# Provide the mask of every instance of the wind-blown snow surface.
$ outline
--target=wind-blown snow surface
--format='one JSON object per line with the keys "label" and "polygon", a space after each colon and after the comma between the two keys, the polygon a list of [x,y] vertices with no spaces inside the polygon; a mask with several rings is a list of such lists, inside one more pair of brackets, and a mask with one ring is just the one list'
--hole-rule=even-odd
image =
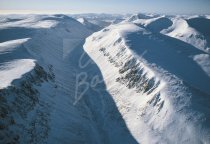
{"label": "wind-blown snow surface", "polygon": [[[192,31],[185,30],[185,26],[178,24],[168,18],[163,16],[156,18],[151,18],[145,17],[129,22],[124,22],[120,24],[110,26],[99,32],[95,33],[87,39],[84,47],[87,52],[100,68],[109,92],[113,97],[122,116],[132,134],[139,143],[196,143],[210,143],[210,109],[209,105],[210,101],[210,96],[209,57],[210,55],[198,49],[197,45],[188,41],[190,45],[179,40],[172,38],[175,35],[167,34],[172,37],[165,36],[159,32],[163,29],[166,29],[171,26],[166,24],[168,20],[172,24],[171,29],[176,25],[184,30],[182,31],[177,28],[171,33],[177,33],[182,32],[187,33],[184,37],[192,34]],[[201,40],[198,38],[198,42]]]}
{"label": "wind-blown snow surface", "polygon": [[1,89],[10,86],[11,82],[15,79],[21,78],[22,75],[28,72],[33,69],[33,68],[35,65],[33,60],[32,60],[23,59],[19,60],[12,62],[5,63],[5,66],[1,66],[0,69],[1,69],[0,72],[1,77],[0,80],[1,82],[0,87]]}
{"label": "wind-blown snow surface", "polygon": [[[59,143],[66,144],[72,143],[105,144],[167,143],[205,143],[210,143],[210,93],[209,32],[204,30],[208,27],[209,20],[206,15],[201,17],[148,15],[138,14],[129,18],[119,15],[99,15],[90,14],[86,15],[76,15],[74,19],[64,15],[2,15],[0,21],[0,143],[30,143],[37,144],[44,143],[55,144]],[[91,34],[99,29],[106,27],[98,32]]]}

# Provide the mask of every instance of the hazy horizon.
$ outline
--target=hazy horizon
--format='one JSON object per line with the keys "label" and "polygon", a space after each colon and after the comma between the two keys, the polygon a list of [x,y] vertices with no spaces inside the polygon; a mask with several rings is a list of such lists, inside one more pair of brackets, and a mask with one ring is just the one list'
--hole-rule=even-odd
{"label": "hazy horizon", "polygon": [[122,0],[99,0],[101,1],[93,0],[89,1],[79,0],[78,1],[68,0],[52,1],[48,0],[44,1],[38,0],[34,1],[20,0],[13,0],[13,2],[5,0],[0,1],[0,14],[54,14],[58,13],[63,14],[69,14],[92,13],[105,13],[109,14],[112,13],[117,14],[136,13],[141,12],[146,13],[150,13],[173,14],[210,14],[210,1],[206,0],[202,0],[198,1],[194,0],[179,0],[171,2],[164,0],[157,1],[153,0],[132,0],[128,1]]}

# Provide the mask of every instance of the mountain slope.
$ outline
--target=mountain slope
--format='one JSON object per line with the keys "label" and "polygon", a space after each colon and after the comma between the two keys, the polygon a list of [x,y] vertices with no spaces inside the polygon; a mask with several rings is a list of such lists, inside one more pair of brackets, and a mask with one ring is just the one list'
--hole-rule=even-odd
{"label": "mountain slope", "polygon": [[[56,15],[54,16],[36,16],[20,20],[17,25],[14,23],[10,25],[11,22],[5,23],[0,31],[2,37],[6,40],[13,40],[1,43],[3,50],[1,47],[1,58],[2,68],[12,68],[5,71],[1,69],[2,76],[10,78],[11,86],[7,85],[7,87],[1,90],[1,97],[4,101],[1,101],[1,108],[6,111],[2,114],[1,125],[2,130],[1,133],[3,143],[11,142],[30,143],[43,143],[45,142],[52,143],[72,141],[88,141],[86,136],[78,136],[78,134],[73,134],[69,139],[64,139],[71,134],[63,128],[70,122],[76,121],[69,117],[75,113],[80,117],[79,111],[74,106],[70,107],[67,100],[69,96],[70,86],[73,74],[70,64],[64,61],[63,55],[65,50],[63,47],[64,40],[72,40],[73,43],[78,43],[77,46],[91,33],[79,23],[75,20],[66,16],[60,15]],[[77,126],[67,129],[73,132],[73,129],[81,129],[84,125]],[[25,34],[23,35],[9,35],[9,32],[13,33],[18,32]],[[35,61],[26,68],[26,64],[33,60]],[[17,76],[13,78],[10,74],[9,71]],[[50,22],[54,25],[49,24],[46,28],[46,22]],[[8,119],[12,119],[13,123],[9,123]],[[28,35],[22,30],[27,29]],[[7,81],[1,81],[4,85]],[[14,40],[12,39],[22,38],[19,40]],[[66,107],[69,111],[65,112]],[[68,75],[69,79],[65,79]],[[71,100],[75,100],[73,96]],[[10,137],[6,136],[10,133]],[[67,73],[72,73],[71,76]],[[60,131],[63,133],[56,133]],[[80,123],[79,121],[75,123]]]}
{"label": "mountain slope", "polygon": [[[0,128],[0,143],[47,143],[51,144],[56,143],[121,143],[137,143],[127,128],[110,94],[106,91],[106,87],[102,80],[101,72],[95,64],[85,64],[91,60],[82,47],[86,38],[91,34],[91,31],[74,19],[63,15],[36,15],[34,16],[26,16],[16,20],[12,17],[1,25],[0,33],[1,35],[1,49],[0,53],[1,67],[1,81],[2,87],[0,91],[0,107],[1,111]],[[3,79],[8,76],[8,83]],[[10,72],[15,76],[11,78]],[[20,35],[13,34],[18,32]],[[100,82],[96,81],[100,78]],[[84,81],[79,80],[84,78]]]}
{"label": "mountain slope", "polygon": [[210,92],[208,87],[210,84],[210,78],[197,64],[193,59],[193,56],[207,54],[192,46],[183,42],[145,29],[134,24],[125,22],[117,25],[113,25],[101,31],[94,34],[87,39],[84,47],[87,52],[100,68],[109,92],[113,97],[118,108],[131,132],[139,143],[210,143],[209,116],[209,107],[208,103],[210,99]]}
{"label": "mountain slope", "polygon": [[176,38],[192,45],[208,53],[209,53],[209,36],[207,28],[209,25],[209,21],[208,19],[201,16],[174,16],[156,15],[152,15],[136,14],[138,15],[134,15],[127,20],[147,29],[151,30],[150,31],[159,33],[159,32],[163,34],[171,37]]}
{"label": "mountain slope", "polygon": [[91,23],[84,18],[80,18],[76,20],[78,21],[82,24],[88,29],[91,29],[89,30],[96,32],[94,31],[98,31],[103,28],[98,25]]}
{"label": "mountain slope", "polygon": [[[210,82],[210,60],[207,43],[208,35],[197,25],[208,25],[208,22],[192,17],[183,17],[137,14],[122,22],[126,18],[120,15],[91,15],[85,15],[88,24],[93,22],[102,27],[109,26],[95,33],[85,25],[72,18],[65,15],[9,15],[1,16],[0,25],[0,143],[25,143],[40,144],[44,143],[55,144],[59,143],[66,144],[72,143],[103,144],[131,144],[144,143],[148,144],[163,143],[210,143],[210,108],[209,104],[210,98],[210,92],[209,88]],[[85,16],[77,14],[76,18]]]}

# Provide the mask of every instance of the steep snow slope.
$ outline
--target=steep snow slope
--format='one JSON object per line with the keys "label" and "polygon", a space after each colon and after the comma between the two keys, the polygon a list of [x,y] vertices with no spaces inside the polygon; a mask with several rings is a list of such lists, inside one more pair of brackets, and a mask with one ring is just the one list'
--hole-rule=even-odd
{"label": "steep snow slope", "polygon": [[106,90],[106,85],[103,83],[101,73],[95,63],[86,64],[91,60],[82,47],[86,37],[90,35],[90,31],[77,21],[64,15],[31,15],[29,16],[16,16],[16,20],[13,16],[8,16],[1,26],[0,31],[0,35],[1,41],[0,46],[1,80],[9,79],[0,82],[5,86],[0,91],[0,143],[32,143],[36,144],[44,143],[55,144],[60,143],[64,144],[73,143],[137,143],[128,129],[111,96]]}
{"label": "steep snow slope", "polygon": [[[210,127],[209,123],[210,119],[209,107],[210,95],[209,87],[210,83],[209,71],[203,71],[207,66],[202,61],[202,56],[208,54],[194,47],[179,40],[166,36],[144,27],[136,25],[132,23],[125,22],[120,24],[110,26],[94,34],[87,39],[84,48],[85,50],[96,63],[99,67],[101,71],[108,90],[112,96],[130,131],[139,143],[196,143],[210,143]],[[203,63],[203,70],[198,64]]]}

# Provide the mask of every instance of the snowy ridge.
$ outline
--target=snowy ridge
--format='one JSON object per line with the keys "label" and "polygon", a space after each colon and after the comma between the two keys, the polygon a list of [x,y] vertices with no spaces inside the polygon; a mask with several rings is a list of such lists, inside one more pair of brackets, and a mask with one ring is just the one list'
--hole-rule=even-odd
{"label": "snowy ridge", "polygon": [[[51,18],[49,17],[54,17],[55,19],[55,16],[51,15],[19,15],[21,16],[6,15],[6,16],[3,21],[0,21],[1,25],[0,27],[1,29],[6,28],[16,27],[33,28],[50,28],[55,26],[58,22],[52,19],[43,19],[47,17]],[[0,17],[3,19],[3,16]]]}
{"label": "snowy ridge", "polygon": [[170,28],[166,29],[168,30],[163,30],[163,32],[162,33],[172,37],[177,38],[188,43],[193,45],[194,46],[207,52],[209,52],[209,48],[207,46],[207,41],[205,39],[204,35],[195,29],[189,26],[186,20],[185,20],[181,18],[174,18],[173,20],[172,18],[173,24]]}
{"label": "snowy ridge", "polygon": [[[163,50],[173,58],[173,52],[177,48],[168,38],[155,36],[156,35],[149,31],[139,27],[131,23],[121,23],[121,24],[109,26],[101,31],[94,34],[87,39],[84,47],[87,52],[100,68],[109,92],[111,93],[117,105],[118,109],[122,115],[129,129],[139,143],[210,143],[210,134],[208,122],[209,120],[208,104],[210,92],[204,87],[210,84],[209,78],[204,75],[202,71],[198,70],[198,76],[203,75],[206,80],[203,86],[195,84],[198,82],[193,82],[178,71],[175,73],[170,73],[172,72],[170,67],[163,65],[167,64],[167,58],[161,60]],[[186,54],[187,52],[181,51],[175,58],[184,59],[180,61],[189,61]],[[183,68],[183,66],[178,66],[174,63],[177,69]],[[192,51],[202,53],[193,48]],[[160,47],[164,47],[170,50],[163,49]],[[180,42],[176,41],[175,45],[176,45]],[[189,47],[188,45],[184,45],[184,47]],[[153,62],[151,58],[155,57]],[[188,69],[192,70],[189,65]],[[169,49],[170,46],[174,48]],[[201,109],[206,108],[206,110]]]}
{"label": "snowy ridge", "polygon": [[11,62],[5,63],[5,66],[0,66],[0,74],[1,76],[0,81],[4,83],[1,83],[0,85],[0,89],[6,88],[7,87],[11,85],[11,83],[13,80],[21,78],[22,75],[30,71],[34,68],[35,65],[34,60],[28,59],[29,60],[25,59],[21,59],[23,60],[19,60]]}
{"label": "snowy ridge", "polygon": [[[1,86],[5,88],[0,90],[0,103],[1,115],[0,126],[1,130],[0,134],[1,138],[0,143],[56,143],[68,143],[69,141],[82,143],[82,141],[88,141],[89,137],[85,134],[74,132],[82,128],[86,134],[84,129],[89,126],[81,125],[81,121],[85,121],[81,114],[83,108],[77,109],[73,104],[74,100],[75,68],[73,68],[74,62],[68,60],[69,52],[80,47],[84,40],[91,32],[85,28],[82,24],[71,18],[63,15],[50,15],[52,16],[42,15],[39,16],[35,15],[33,16],[20,16],[20,19],[12,20],[13,18],[9,19],[1,25],[0,34],[1,41],[0,45],[1,65]],[[70,44],[67,43],[65,48],[64,45],[66,41],[70,41]],[[74,126],[70,125],[74,122]],[[52,22],[52,25],[48,22]]]}
{"label": "snowy ridge", "polygon": [[[65,144],[72,143],[136,143],[136,141],[130,133],[117,109],[115,104],[110,95],[106,90],[104,83],[94,84],[93,88],[89,88],[81,99],[78,99],[75,94],[77,85],[77,74],[86,74],[85,80],[90,81],[96,77],[102,79],[101,72],[95,64],[88,65],[84,68],[79,66],[79,63],[85,63],[89,61],[89,57],[84,51],[82,47],[86,39],[91,33],[86,27],[74,19],[64,15],[42,15],[36,16],[20,16],[19,20],[12,18],[14,22],[21,20],[22,21],[28,21],[19,25],[9,25],[5,24],[0,30],[2,46],[0,54],[1,54],[0,61],[5,65],[14,60],[17,61],[27,59],[33,59],[35,64],[32,70],[25,73],[17,79],[13,79],[10,86],[0,90],[0,117],[1,115],[0,124],[0,143],[33,143],[31,144],[44,143],[54,144],[61,143]],[[42,27],[30,27],[30,23],[39,23],[47,20],[57,23],[51,27],[44,28]],[[77,92],[81,94],[85,87],[80,86]]]}
{"label": "snowy ridge", "polygon": [[168,36],[175,38],[176,38],[190,44],[208,53],[209,53],[209,31],[207,30],[209,26],[209,19],[204,16],[176,16],[156,15],[152,15],[136,14],[131,17],[127,20],[126,21],[132,22],[151,31],[161,33]]}
{"label": "snowy ridge", "polygon": [[[139,143],[150,144],[186,143],[187,144],[210,143],[210,108],[209,104],[210,98],[210,57],[208,51],[209,32],[205,30],[208,26],[208,16],[165,16],[153,14],[138,14],[129,18],[121,15],[91,14],[75,15],[75,19],[65,15],[2,15],[0,22],[0,128],[0,143],[29,143],[34,144],[41,143],[55,144],[59,143],[66,144],[72,143],[81,144],[85,143],[90,144],[135,144]],[[94,33],[95,25],[106,28]],[[89,27],[90,22],[94,27]]]}

